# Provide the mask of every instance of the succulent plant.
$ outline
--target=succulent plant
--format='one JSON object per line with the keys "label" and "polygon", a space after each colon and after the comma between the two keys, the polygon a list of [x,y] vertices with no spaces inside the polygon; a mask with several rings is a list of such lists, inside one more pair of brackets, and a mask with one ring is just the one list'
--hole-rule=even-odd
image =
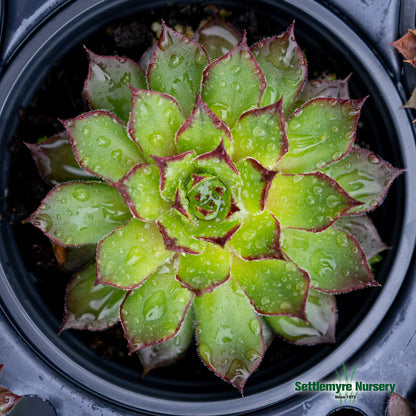
{"label": "succulent plant", "polygon": [[163,24],[159,41],[143,56],[142,67],[127,58],[97,55],[88,50],[89,73],[83,89],[92,111],[62,122],[66,131],[29,147],[44,178],[55,186],[28,220],[49,237],[66,266],[77,267],[87,262],[68,285],[63,328],[101,330],[121,321],[131,354],[137,351],[146,371],[175,361],[185,352],[195,333],[201,360],[216,374],[242,391],[247,380],[260,363],[274,332],[294,344],[334,343],[337,314],[334,294],[377,285],[368,262],[385,248],[367,213],[380,204],[393,180],[401,173],[373,153],[354,144],[358,119],[365,99],[349,99],[348,80],[320,79],[306,82],[307,69],[304,56],[295,39],[293,24],[283,33],[248,47],[246,37],[217,17],[199,29],[191,40]]}

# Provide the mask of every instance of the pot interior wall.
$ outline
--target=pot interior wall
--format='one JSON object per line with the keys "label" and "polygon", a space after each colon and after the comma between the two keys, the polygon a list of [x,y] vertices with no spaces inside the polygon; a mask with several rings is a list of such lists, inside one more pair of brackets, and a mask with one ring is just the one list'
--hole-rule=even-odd
{"label": "pot interior wall", "polygon": [[[199,20],[207,14],[202,6],[156,7],[151,11],[141,10],[132,18],[132,10],[114,8],[102,15],[101,24],[92,19],[84,24],[84,31],[68,29],[68,39],[50,49],[48,65],[39,60],[38,66],[27,69],[29,75],[16,96],[14,106],[5,117],[8,122],[8,149],[2,148],[2,180],[8,190],[8,223],[2,224],[1,233],[5,248],[2,260],[10,264],[7,275],[12,282],[17,297],[41,333],[49,337],[60,350],[82,367],[113,384],[149,395],[180,400],[217,400],[240,397],[236,391],[218,379],[201,364],[193,347],[182,360],[170,367],[156,370],[142,380],[140,363],[135,356],[129,357],[118,327],[106,333],[85,334],[75,331],[68,331],[58,336],[63,309],[64,290],[69,277],[60,271],[54,263],[48,240],[30,225],[21,222],[38,206],[47,189],[38,176],[22,141],[34,141],[44,135],[50,135],[61,128],[56,119],[73,117],[88,108],[81,96],[82,84],[87,72],[87,63],[82,44],[99,54],[119,53],[137,59],[149,44],[148,34],[140,29],[162,18],[170,25],[187,23],[196,28]],[[296,19],[296,37],[308,60],[310,79],[329,72],[342,79],[352,73],[350,88],[352,98],[370,97],[364,107],[358,130],[360,144],[371,149],[397,167],[402,167],[402,160],[390,114],[386,110],[383,97],[362,62],[358,61],[339,39],[316,22],[307,18],[302,11],[287,4],[253,2],[253,8],[236,6],[234,2],[218,2],[218,6],[233,12],[228,20],[240,29],[247,27],[250,43],[285,30]],[[375,288],[338,296],[339,316],[337,327],[337,344],[312,347],[302,347],[290,345],[279,339],[275,339],[260,368],[250,379],[245,390],[246,396],[277,386],[317,364],[344,342],[364,318],[383,290]],[[386,201],[372,216],[384,241],[393,248],[383,254],[383,261],[376,268],[376,279],[385,284],[394,256],[402,226],[403,198],[403,185],[400,180],[393,187]],[[128,39],[115,41],[115,31],[124,27],[143,34],[141,42],[129,44]],[[128,18],[110,22],[110,16],[129,14]],[[115,346],[108,346],[107,341],[115,337],[120,338]],[[21,108],[24,115],[23,122],[18,120],[16,110]]]}

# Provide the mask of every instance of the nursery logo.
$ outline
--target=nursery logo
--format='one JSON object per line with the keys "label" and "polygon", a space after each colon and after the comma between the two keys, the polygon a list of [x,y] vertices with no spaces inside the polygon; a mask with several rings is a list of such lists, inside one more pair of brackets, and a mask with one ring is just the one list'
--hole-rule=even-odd
{"label": "nursery logo", "polygon": [[343,362],[343,377],[336,371],[338,382],[334,382],[326,383],[314,381],[303,382],[299,381],[295,381],[295,391],[300,392],[320,392],[325,391],[334,393],[334,398],[340,401],[341,404],[350,403],[354,403],[357,398],[359,392],[387,392],[391,394],[395,391],[396,384],[392,383],[369,383],[361,381],[354,381],[354,378],[358,365],[355,366],[352,371],[351,376],[349,376],[345,365]]}

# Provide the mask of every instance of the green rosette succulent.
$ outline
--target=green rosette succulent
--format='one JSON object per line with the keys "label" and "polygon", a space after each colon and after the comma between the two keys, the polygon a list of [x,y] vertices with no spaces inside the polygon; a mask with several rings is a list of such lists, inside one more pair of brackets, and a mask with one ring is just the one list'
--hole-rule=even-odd
{"label": "green rosette succulent", "polygon": [[[121,321],[131,354],[137,351],[146,371],[175,361],[187,350],[195,331],[199,356],[210,370],[242,391],[247,379],[259,365],[274,332],[294,344],[314,344],[335,341],[336,308],[334,294],[377,285],[368,262],[385,248],[367,214],[379,205],[392,181],[400,172],[369,151],[354,145],[357,124],[364,99],[349,99],[347,80],[306,80],[306,61],[295,39],[293,24],[286,32],[248,47],[246,39],[217,17],[198,30],[192,40],[163,25],[160,39],[141,61],[145,69],[129,59],[112,56],[99,56],[88,50],[89,71],[84,90],[92,111],[63,122],[65,132],[29,146],[44,177],[55,186],[28,220],[52,240],[77,267],[86,263],[68,285],[63,329],[74,328],[101,330]],[[209,35],[227,32],[228,36]]]}

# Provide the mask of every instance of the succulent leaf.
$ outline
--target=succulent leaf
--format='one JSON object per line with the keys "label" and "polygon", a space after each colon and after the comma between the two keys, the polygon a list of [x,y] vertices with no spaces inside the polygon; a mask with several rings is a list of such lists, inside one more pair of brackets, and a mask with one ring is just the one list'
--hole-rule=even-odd
{"label": "succulent leaf", "polygon": [[331,98],[316,98],[309,101],[303,106],[296,110],[287,122],[287,134],[289,145],[288,151],[280,160],[277,165],[278,169],[286,173],[305,173],[319,169],[333,161],[338,160],[350,150],[355,139],[356,127],[362,106],[365,100],[346,100]]}
{"label": "succulent leaf", "polygon": [[353,147],[350,153],[340,160],[332,163],[322,170],[323,172],[338,182],[350,196],[363,203],[363,204],[350,209],[349,214],[361,214],[372,210],[381,203],[394,179],[404,171],[401,169],[396,169],[373,153],[365,149]]}
{"label": "succulent leaf", "polygon": [[237,163],[237,167],[242,180],[241,193],[241,199],[244,206],[250,213],[255,213],[263,210],[266,202],[269,189],[276,172],[268,170],[254,159],[248,158]]}
{"label": "succulent leaf", "polygon": [[197,255],[183,253],[180,257],[180,264],[177,278],[185,287],[194,292],[199,296],[208,291],[212,291],[217,286],[225,282],[230,276],[231,255],[229,251],[216,244],[206,243],[203,251]]}
{"label": "succulent leaf", "polygon": [[283,33],[274,37],[266,39],[254,45],[251,50],[255,58],[263,72],[266,80],[267,85],[261,101],[261,106],[267,106],[272,104],[283,98],[283,110],[286,112],[293,102],[303,87],[306,77],[307,70],[305,59],[295,39],[294,32],[294,26],[293,24]]}
{"label": "succulent leaf", "polygon": [[340,99],[348,99],[350,98],[349,94],[348,83],[350,76],[342,80],[338,79],[320,79],[314,80],[307,82],[297,98],[291,110],[292,111],[300,107],[310,100],[319,97],[324,97]]}
{"label": "succulent leaf", "polygon": [[258,313],[268,315],[280,315],[295,316],[303,319],[305,316],[305,304],[308,294],[309,282],[309,278],[307,274],[296,266],[293,262],[275,259],[268,259],[252,261],[243,260],[234,255],[232,262],[231,274],[233,279],[238,283],[251,301],[254,307]]}
{"label": "succulent leaf", "polygon": [[176,335],[166,341],[147,347],[142,348],[137,352],[144,369],[144,374],[146,374],[153,369],[171,364],[177,360],[183,355],[190,345],[193,339],[195,328],[194,329],[195,316],[193,308],[189,306],[184,319]]}
{"label": "succulent leaf", "polygon": [[209,293],[205,293],[204,296],[195,298],[195,304],[197,320],[197,328],[198,348],[200,356],[206,365],[220,377],[229,382],[242,392],[245,384],[249,376],[258,366],[263,355],[264,347],[264,341],[262,333],[262,326],[258,316],[251,306],[247,297],[233,280],[230,280]]}
{"label": "succulent leaf", "polygon": [[153,91],[133,89],[132,94],[133,100],[129,123],[129,131],[132,138],[137,143],[150,163],[152,155],[162,157],[173,155],[177,153],[175,139],[175,134],[179,127],[185,121],[178,103],[174,98],[168,95]]}
{"label": "succulent leaf", "polygon": [[197,43],[171,29],[162,22],[162,31],[157,45],[147,71],[147,77],[150,89],[168,94],[176,98],[180,105],[185,115],[189,115],[194,105],[195,99],[195,91],[199,91],[202,77],[202,73],[209,60],[205,50]]}
{"label": "succulent leaf", "polygon": [[70,120],[62,121],[68,133],[77,159],[79,163],[85,170],[110,182],[117,182],[135,165],[144,161],[141,153],[138,147],[128,136],[126,129],[114,115],[104,111],[93,111],[82,115]]}
{"label": "succulent leaf", "polygon": [[53,241],[61,245],[70,247],[97,243],[100,239],[120,225],[128,221],[131,216],[128,207],[119,193],[112,187],[105,183],[97,182],[69,182],[55,187],[46,196],[37,210],[27,220],[43,232]]}
{"label": "succulent leaf", "polygon": [[25,143],[30,151],[40,173],[44,180],[48,183],[54,185],[68,181],[85,179],[90,180],[96,179],[95,175],[90,174],[80,167],[74,155],[69,139],[68,133],[66,131],[45,139],[34,144]]}
{"label": "succulent leaf", "polygon": [[[9,390],[2,386],[0,386],[0,414],[1,416],[5,415],[10,411],[12,410],[22,397],[18,395],[13,393]],[[0,374],[1,374],[4,364],[0,364]]]}
{"label": "succulent leaf", "polygon": [[283,227],[288,227],[316,231],[320,231],[328,227],[348,210],[356,206],[360,203],[352,198],[333,180],[327,176],[319,172],[310,174],[281,174],[274,177],[268,192],[265,208],[275,215]]}
{"label": "succulent leaf", "polygon": [[241,39],[241,34],[232,26],[221,19],[218,15],[214,15],[213,18],[200,28],[197,31],[194,36],[194,40],[195,40],[204,47],[208,54],[211,61],[213,61],[221,57],[230,51]]}
{"label": "succulent leaf", "polygon": [[336,223],[336,227],[348,232],[356,239],[366,256],[367,260],[371,259],[382,251],[386,250],[388,248],[386,245],[381,239],[374,225],[369,217],[365,215],[355,216],[351,216],[347,215],[338,219]]}
{"label": "succulent leaf", "polygon": [[130,170],[127,174],[116,186],[127,202],[133,215],[139,219],[148,221],[155,220],[163,214],[169,211],[170,206],[161,196],[159,191],[160,175],[157,166],[148,164],[138,164]]}
{"label": "succulent leaf", "polygon": [[282,249],[296,264],[310,275],[312,288],[328,293],[340,293],[366,287],[379,286],[372,275],[364,253],[355,239],[349,234],[334,227],[332,227],[324,231],[317,233],[286,228],[281,230],[282,240]]}
{"label": "succulent leaf", "polygon": [[202,83],[202,97],[204,101],[215,114],[232,128],[241,114],[245,111],[258,107],[262,95],[265,88],[265,79],[260,68],[254,58],[247,45],[245,33],[240,42],[227,54],[208,65],[204,71]]}
{"label": "succulent leaf", "polygon": [[260,259],[273,258],[277,259],[281,258],[280,245],[279,241],[280,237],[280,225],[276,218],[267,211],[255,214],[250,214],[244,218],[242,225],[240,227],[229,241],[228,246],[244,259],[249,260],[256,260]]}
{"label": "succulent leaf", "polygon": [[324,343],[335,343],[335,326],[337,318],[337,310],[334,296],[310,289],[305,308],[306,319],[301,319],[297,317],[277,316],[270,316],[266,317],[267,323],[282,337],[290,342],[300,345],[314,345]]}
{"label": "succulent leaf", "polygon": [[398,394],[394,392],[390,396],[387,407],[387,416],[415,416],[415,409],[410,403],[410,402]]}
{"label": "succulent leaf", "polygon": [[234,145],[234,155],[233,159],[237,161],[247,157],[250,157],[255,159],[266,168],[272,169],[276,163],[288,150],[288,143],[285,130],[285,123],[283,119],[282,106],[281,100],[276,103],[266,107],[250,110],[243,113],[232,130]]}
{"label": "succulent leaf", "polygon": [[146,278],[153,274],[156,270],[167,262],[172,257],[173,253],[165,248],[162,236],[159,232],[158,227],[153,223],[146,223],[133,218],[126,224],[119,227],[110,234],[100,241],[97,250],[97,283],[110,285],[124,289],[132,289],[141,285]]}
{"label": "succulent leaf", "polygon": [[130,349],[130,353],[134,352],[142,348],[151,346],[170,339],[176,335],[185,317],[186,312],[192,302],[193,296],[191,292],[181,286],[179,282],[175,279],[176,271],[173,263],[162,267],[145,281],[140,287],[131,291],[126,297],[120,309],[120,314],[123,327]]}
{"label": "succulent leaf", "polygon": [[95,262],[85,268],[73,278],[67,287],[65,307],[65,316],[61,331],[72,328],[95,330],[103,330],[113,325],[119,321],[119,310],[122,302],[126,295],[126,291],[114,287],[101,285],[102,284],[95,285],[97,270]]}
{"label": "succulent leaf", "polygon": [[224,144],[228,153],[232,155],[232,140],[230,131],[226,125],[212,112],[202,100],[200,96],[197,94],[195,105],[189,117],[176,133],[176,138],[178,149],[180,153],[194,150],[197,156],[211,151],[218,147],[222,140],[224,140]]}
{"label": "succulent leaf", "polygon": [[146,78],[143,69],[135,62],[126,58],[115,56],[103,56],[97,55],[86,48],[89,60],[89,71],[88,76],[84,85],[84,94],[88,100],[92,109],[101,110],[107,110],[115,114],[124,122],[128,121],[131,108],[131,97],[130,86],[137,88],[146,88]]}
{"label": "succulent leaf", "polygon": [[58,265],[65,271],[69,273],[73,273],[78,271],[85,266],[95,259],[96,253],[96,245],[86,245],[78,247],[65,247],[57,244],[51,241],[51,243]]}

